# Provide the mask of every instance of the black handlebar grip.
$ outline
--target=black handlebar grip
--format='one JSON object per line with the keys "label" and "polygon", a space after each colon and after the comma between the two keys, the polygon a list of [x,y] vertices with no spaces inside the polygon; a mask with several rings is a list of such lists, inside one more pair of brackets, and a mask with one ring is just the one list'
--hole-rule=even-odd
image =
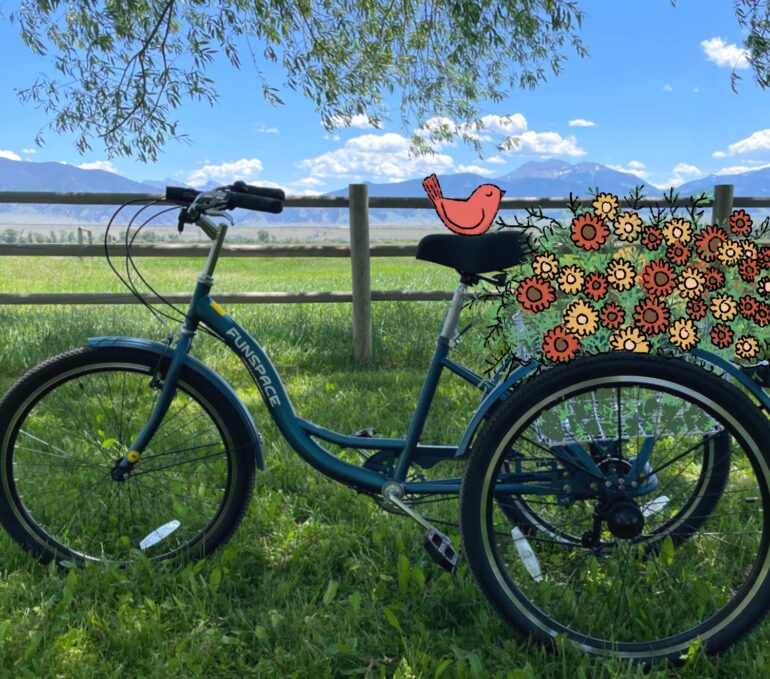
{"label": "black handlebar grip", "polygon": [[257,211],[273,213],[277,214],[283,212],[283,203],[277,199],[233,191],[229,193],[229,196],[227,205],[228,209],[236,208],[240,208]]}
{"label": "black handlebar grip", "polygon": [[166,200],[189,205],[195,200],[199,193],[197,190],[184,187],[166,187]]}
{"label": "black handlebar grip", "polygon": [[251,195],[280,200],[285,200],[285,192],[281,189],[265,187],[261,187],[249,185],[242,181],[237,181],[232,185],[231,189],[236,192],[245,193]]}

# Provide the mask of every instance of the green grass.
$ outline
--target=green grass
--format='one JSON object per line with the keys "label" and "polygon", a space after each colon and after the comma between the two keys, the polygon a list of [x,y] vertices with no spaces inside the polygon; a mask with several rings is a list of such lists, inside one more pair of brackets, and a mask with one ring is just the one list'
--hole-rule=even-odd
{"label": "green grass", "polygon": [[[489,609],[463,561],[454,577],[440,571],[422,550],[422,529],[406,519],[383,512],[369,500],[324,478],[305,464],[282,441],[239,362],[219,344],[200,337],[194,351],[235,384],[263,432],[266,470],[258,474],[254,497],[245,521],[229,544],[210,560],[175,569],[141,562],[125,570],[97,567],[58,570],[40,565],[2,534],[0,540],[0,675],[24,677],[233,677],[250,676],[273,677],[667,677],[671,672],[657,668],[649,674],[614,660],[595,661],[568,647],[551,654],[515,634]],[[440,303],[374,304],[375,361],[364,369],[352,366],[349,305],[234,306],[228,310],[259,337],[273,357],[298,411],[306,418],[346,432],[373,425],[384,435],[402,435],[416,399],[445,305]],[[0,307],[0,390],[5,390],[24,370],[51,354],[82,343],[89,335],[122,334],[163,338],[165,330],[140,308],[127,307]],[[347,260],[224,260],[216,290],[350,289]],[[99,260],[4,259],[1,292],[119,290]],[[677,677],[763,676],[770,672],[767,655],[770,627],[766,624],[719,659],[696,657]],[[453,274],[408,260],[374,260],[373,288],[450,289]],[[446,379],[425,439],[448,442],[459,435],[472,407],[472,393],[456,379]],[[145,260],[141,263],[161,291],[187,290],[201,262]],[[476,368],[484,365],[478,330],[468,334],[457,355]]]}

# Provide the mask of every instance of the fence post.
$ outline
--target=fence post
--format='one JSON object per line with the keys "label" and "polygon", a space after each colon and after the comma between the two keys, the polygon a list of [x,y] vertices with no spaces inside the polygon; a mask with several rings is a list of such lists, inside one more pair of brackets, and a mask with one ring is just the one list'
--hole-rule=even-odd
{"label": "fence post", "polygon": [[369,226],[368,203],[368,188],[366,184],[349,184],[349,211],[352,290],[353,330],[353,351],[356,364],[363,364],[372,358],[372,325]]}
{"label": "fence post", "polygon": [[725,225],[732,211],[733,203],[733,196],[734,186],[730,184],[721,184],[714,187],[714,202],[712,208],[712,224],[723,226]]}

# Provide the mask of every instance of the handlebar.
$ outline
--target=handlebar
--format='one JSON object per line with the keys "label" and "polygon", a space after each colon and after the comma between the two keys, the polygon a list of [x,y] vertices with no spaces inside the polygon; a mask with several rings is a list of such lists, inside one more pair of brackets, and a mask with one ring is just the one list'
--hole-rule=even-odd
{"label": "handlebar", "polygon": [[[267,187],[260,187],[248,185],[240,180],[229,187],[225,187],[221,192],[224,198],[223,205],[226,209],[240,208],[277,214],[282,212],[285,195],[284,190]],[[186,206],[191,205],[202,192],[184,187],[166,187],[166,200]]]}

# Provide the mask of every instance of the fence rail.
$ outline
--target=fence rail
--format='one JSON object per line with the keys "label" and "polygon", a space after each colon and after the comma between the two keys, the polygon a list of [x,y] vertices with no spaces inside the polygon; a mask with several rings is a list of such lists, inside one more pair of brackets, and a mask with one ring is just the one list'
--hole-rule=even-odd
{"label": "fence rail", "polygon": [[[351,259],[352,290],[348,292],[262,293],[220,293],[216,298],[226,303],[353,303],[353,347],[356,361],[364,362],[371,357],[372,345],[371,301],[441,301],[452,297],[449,291],[371,291],[370,286],[370,258],[414,256],[416,245],[369,245],[369,208],[412,209],[432,209],[431,203],[425,198],[369,197],[367,185],[352,184],[347,197],[287,197],[285,207],[349,208],[350,245],[226,245],[220,256],[230,257],[343,257]],[[119,205],[130,202],[165,202],[161,194],[28,192],[0,191],[0,204]],[[0,295],[0,305],[55,304],[129,304],[138,302],[132,295],[116,293],[15,293]],[[0,244],[0,256],[59,256],[94,257],[104,255],[104,245]],[[724,222],[734,208],[770,208],[770,197],[733,197],[733,185],[715,185],[713,201],[702,206],[712,208],[712,223]],[[202,257],[208,250],[208,245],[184,244],[137,244],[131,249],[135,257]],[[540,199],[503,199],[500,211],[539,207],[545,210],[566,209],[571,205],[567,198],[544,198]],[[163,298],[182,304],[190,299],[188,294],[168,294]],[[640,208],[661,206],[661,199],[649,198],[638,202]],[[111,243],[109,253],[117,257],[124,253],[124,246]],[[687,197],[668,204],[677,207],[687,207],[691,204]],[[578,201],[580,205],[590,204],[591,198]],[[158,302],[159,298],[150,295],[147,301]]]}

